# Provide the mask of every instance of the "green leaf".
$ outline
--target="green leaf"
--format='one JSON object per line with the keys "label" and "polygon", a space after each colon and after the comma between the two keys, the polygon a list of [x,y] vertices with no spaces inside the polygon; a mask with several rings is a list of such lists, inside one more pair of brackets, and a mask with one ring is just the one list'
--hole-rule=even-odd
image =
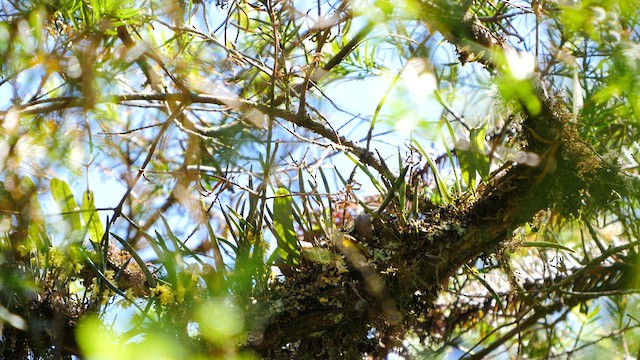
{"label": "green leaf", "polygon": [[37,197],[37,190],[35,185],[30,177],[26,176],[21,179],[21,186],[24,193],[30,197],[29,204],[29,219],[30,221],[28,231],[29,237],[36,245],[38,249],[43,249],[51,245],[44,241],[46,238],[44,215],[41,206]]}
{"label": "green leaf", "polygon": [[437,165],[426,152],[419,142],[415,139],[411,139],[413,144],[420,152],[424,156],[428,163],[434,175],[437,185],[439,194],[443,202],[447,204],[452,202],[452,196],[447,188],[447,187],[439,173]]}
{"label": "green leaf", "polygon": [[[370,171],[368,167],[363,164],[357,159],[348,153],[344,154],[359,167],[367,176],[376,189],[382,196],[386,196],[386,191],[382,184],[377,180],[376,175],[375,175]],[[342,182],[346,184],[345,180]]]}
{"label": "green leaf", "polygon": [[165,227],[167,234],[172,241],[175,250],[174,257],[176,258],[175,261],[181,268],[184,268],[183,254],[187,254],[200,263],[204,264],[197,254],[187,247],[184,242],[177,238],[171,229],[168,222],[164,216],[165,215],[160,214],[160,217]]}
{"label": "green leaf", "polygon": [[274,200],[273,211],[273,221],[274,235],[277,239],[278,247],[280,250],[280,255],[287,264],[297,264],[301,254],[301,252],[294,226],[293,213],[293,201],[291,195],[287,189],[281,187],[276,191]]}
{"label": "green leaf", "polygon": [[30,196],[30,213],[29,215],[30,221],[36,223],[40,225],[44,225],[44,215],[40,204],[37,197],[37,190],[35,185],[33,181],[30,177],[26,176],[21,179],[21,183],[23,191]]}
{"label": "green leaf", "polygon": [[68,184],[65,182],[54,177],[50,182],[50,186],[52,193],[52,195],[58,206],[64,221],[68,224],[71,231],[76,232],[81,232],[84,230],[81,223],[80,216],[78,212],[79,208]]}
{"label": "green leaf", "polygon": [[516,79],[511,76],[506,76],[503,78],[498,80],[498,88],[503,97],[509,101],[514,100],[518,102],[522,108],[534,116],[540,113],[542,105],[534,92],[534,90],[530,82],[526,80],[520,80]]}
{"label": "green leaf", "polygon": [[167,274],[167,280],[173,289],[177,288],[178,282],[177,270],[176,265],[173,260],[175,259],[174,252],[169,249],[166,242],[156,229],[155,233],[158,244],[162,247],[163,252],[159,258],[160,261],[163,265]]}
{"label": "green leaf", "polygon": [[[127,295],[123,291],[118,288],[117,284],[112,283],[91,259],[86,253],[84,253],[85,259],[86,264],[92,269],[94,273],[103,283],[105,285],[115,293],[121,296],[126,299]],[[131,303],[135,306],[138,307],[135,303]]]}
{"label": "green leaf", "polygon": [[102,224],[99,218],[99,214],[96,210],[94,202],[94,195],[92,191],[87,190],[83,195],[82,204],[82,214],[85,225],[87,227],[89,236],[92,241],[96,242],[100,242],[105,232]]}
{"label": "green leaf", "polygon": [[316,247],[310,248],[305,248],[303,252],[305,258],[313,262],[319,263],[326,264],[330,262],[334,259],[333,253],[332,253],[327,249]]}
{"label": "green leaf", "polygon": [[471,275],[476,279],[490,292],[492,296],[496,301],[496,302],[500,309],[504,310],[504,307],[499,295],[497,293],[490,285],[485,279],[478,275],[478,273],[477,269],[469,267],[470,266],[466,265],[465,266]]}
{"label": "green leaf", "polygon": [[126,358],[126,354],[123,350],[122,345],[116,334],[112,331],[106,330],[101,321],[96,317],[86,317],[81,320],[81,324],[77,329],[77,341],[84,354],[89,357],[105,359],[111,359]]}
{"label": "green leaf", "polygon": [[463,179],[469,188],[474,189],[476,185],[477,174],[484,180],[488,177],[490,166],[489,158],[485,153],[484,145],[487,125],[477,128],[470,129],[469,143],[457,148],[458,157]]}

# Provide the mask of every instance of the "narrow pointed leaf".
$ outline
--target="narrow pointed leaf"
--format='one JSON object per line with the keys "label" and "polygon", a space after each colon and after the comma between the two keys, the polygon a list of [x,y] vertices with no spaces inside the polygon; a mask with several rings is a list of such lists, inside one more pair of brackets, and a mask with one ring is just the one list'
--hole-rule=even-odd
{"label": "narrow pointed leaf", "polygon": [[473,268],[471,268],[467,265],[465,265],[465,266],[471,275],[476,279],[489,291],[496,302],[500,309],[504,310],[504,307],[499,295],[497,293],[490,285],[485,279],[478,275],[477,270]]}
{"label": "narrow pointed leaf", "polygon": [[82,214],[85,225],[87,228],[89,236],[92,241],[97,243],[101,241],[103,236],[105,232],[104,228],[99,218],[99,214],[96,210],[94,202],[94,195],[92,191],[87,191],[83,193],[82,206]]}
{"label": "narrow pointed leaf", "polygon": [[484,145],[487,126],[470,129],[469,142],[465,148],[458,148],[457,151],[458,157],[463,179],[469,188],[475,188],[477,176],[480,175],[480,178],[484,180],[488,177],[490,165],[488,156],[485,154]]}
{"label": "narrow pointed leaf", "polygon": [[80,216],[78,212],[79,209],[73,194],[68,184],[61,180],[55,178],[51,180],[50,185],[52,195],[58,206],[64,220],[69,226],[72,231],[77,232],[81,232],[84,230],[81,223]]}
{"label": "narrow pointed leaf", "polygon": [[23,191],[30,197],[29,206],[29,217],[30,221],[28,231],[29,237],[36,245],[39,250],[49,246],[43,239],[46,239],[46,234],[44,216],[40,203],[37,197],[37,192],[36,187],[31,178],[26,176],[21,179]]}
{"label": "narrow pointed leaf", "polygon": [[438,189],[440,195],[443,201],[448,204],[452,201],[452,196],[447,188],[447,187],[438,170],[437,165],[426,152],[419,142],[413,139],[413,143],[420,152],[426,159],[434,175]]}
{"label": "narrow pointed leaf", "polygon": [[273,220],[274,234],[277,238],[278,246],[281,250],[281,257],[286,261],[291,263],[295,262],[294,259],[299,259],[301,252],[298,242],[297,236],[295,232],[293,216],[293,203],[292,198],[288,190],[281,187],[276,191],[274,200],[273,213]]}

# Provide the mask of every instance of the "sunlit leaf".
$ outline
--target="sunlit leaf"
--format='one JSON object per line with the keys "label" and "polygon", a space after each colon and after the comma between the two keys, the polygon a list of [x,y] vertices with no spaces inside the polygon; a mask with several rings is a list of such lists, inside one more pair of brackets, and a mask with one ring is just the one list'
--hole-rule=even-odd
{"label": "sunlit leaf", "polygon": [[471,275],[483,285],[491,294],[500,309],[504,309],[504,307],[502,301],[500,297],[497,293],[483,277],[479,275],[476,269],[468,266],[465,266]]}
{"label": "sunlit leaf", "polygon": [[[24,194],[29,196],[29,218],[30,222],[28,231],[30,240],[37,245],[38,249],[42,250],[51,245],[43,243],[43,239],[46,239],[46,233],[44,216],[41,205],[37,196],[37,190],[35,185],[30,177],[26,176],[21,179],[22,190],[26,193]],[[0,194],[0,198],[2,198],[2,194]]]}
{"label": "sunlit leaf", "polygon": [[328,250],[323,248],[313,247],[307,249],[303,249],[303,256],[307,259],[314,262],[323,263],[329,263],[333,258],[333,254]]}
{"label": "sunlit leaf", "polygon": [[412,143],[420,152],[427,161],[435,177],[438,189],[438,193],[441,199],[445,203],[451,203],[452,197],[443,178],[440,175],[440,173],[436,164],[433,160],[427,153],[422,146],[418,141],[414,139]]}
{"label": "sunlit leaf", "polygon": [[81,223],[79,211],[80,210],[77,204],[73,194],[68,184],[61,180],[55,178],[50,180],[50,186],[52,195],[58,206],[64,220],[69,226],[69,230],[76,232],[81,232],[84,230]]}
{"label": "sunlit leaf", "polygon": [[198,318],[200,322],[202,335],[209,340],[216,344],[228,344],[236,341],[244,326],[244,319],[242,314],[238,308],[233,305],[231,301],[223,298],[213,298],[198,309]]}
{"label": "sunlit leaf", "polygon": [[85,191],[83,195],[82,204],[82,214],[84,221],[85,225],[88,229],[88,233],[91,240],[95,242],[100,242],[105,232],[101,220],[100,222],[99,214],[95,207],[94,200],[94,196],[92,191]]}
{"label": "sunlit leaf", "polygon": [[487,129],[486,124],[484,126],[470,129],[469,142],[464,144],[458,143],[456,151],[458,157],[463,179],[469,188],[474,189],[476,184],[478,174],[482,180],[486,180],[489,174],[490,165],[489,158],[485,152],[485,138]]}
{"label": "sunlit leaf", "polygon": [[77,341],[84,354],[91,358],[108,360],[125,359],[129,358],[123,350],[120,341],[115,333],[106,329],[99,319],[93,317],[88,317],[82,321],[77,330]]}
{"label": "sunlit leaf", "polygon": [[301,253],[294,225],[293,206],[293,200],[291,194],[287,189],[281,187],[274,193],[273,218],[274,236],[276,236],[281,258],[288,264],[292,265],[297,263]]}

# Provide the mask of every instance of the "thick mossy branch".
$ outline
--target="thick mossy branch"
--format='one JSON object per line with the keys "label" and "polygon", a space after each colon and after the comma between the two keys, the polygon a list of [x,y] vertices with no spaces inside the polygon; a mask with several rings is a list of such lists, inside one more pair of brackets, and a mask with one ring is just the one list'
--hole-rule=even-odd
{"label": "thick mossy branch", "polygon": [[[395,215],[385,214],[375,221],[374,237],[367,239],[354,239],[362,245],[366,264],[349,264],[350,271],[326,276],[327,269],[336,265],[310,264],[283,284],[274,284],[280,299],[297,299],[291,304],[265,319],[263,337],[252,345],[262,353],[278,357],[283,345],[304,342],[311,346],[308,339],[318,337],[324,339],[317,342],[319,351],[335,341],[336,333],[344,340],[355,341],[354,349],[364,349],[369,329],[391,329],[390,334],[419,329],[442,284],[463,265],[476,258],[494,253],[512,234],[515,229],[529,221],[540,211],[553,208],[567,215],[576,213],[588,204],[590,208],[602,208],[612,201],[614,192],[623,196],[637,196],[638,180],[624,174],[615,161],[608,161],[594,151],[580,139],[575,119],[560,100],[547,95],[541,82],[532,78],[531,83],[540,106],[540,112],[530,113],[523,105],[522,130],[519,139],[522,150],[538,155],[540,162],[536,167],[515,163],[493,174],[489,182],[483,185],[473,201],[462,200],[446,207],[433,207],[426,198],[420,206],[424,220],[407,225],[398,223]],[[478,61],[494,69],[499,69],[486,50],[505,50],[503,41],[488,33],[477,19],[467,13],[471,2],[463,1],[447,16],[439,16],[449,2],[426,2],[424,14],[432,19],[453,19],[451,23],[431,22],[458,50],[462,61]],[[381,290],[374,290],[371,285],[372,276]],[[401,320],[391,314],[401,314]],[[332,249],[335,254],[340,254],[340,250]]]}
{"label": "thick mossy branch", "polygon": [[[494,253],[504,241],[510,239],[514,230],[532,219],[539,211],[554,208],[567,215],[575,213],[587,203],[593,202],[601,208],[611,201],[613,192],[630,195],[634,189],[626,187],[632,184],[616,164],[605,161],[579,139],[575,123],[559,101],[540,97],[544,110],[536,116],[528,116],[524,122],[524,150],[538,153],[542,160],[537,167],[515,164],[493,175],[490,181],[481,188],[476,199],[470,203],[461,202],[444,207],[434,207],[426,198],[420,206],[424,220],[401,226],[394,215],[385,215],[377,223],[372,239],[355,239],[364,249],[358,264],[349,263],[349,256],[342,257],[350,270],[343,273],[336,264],[307,264],[292,278],[274,285],[277,298],[289,302],[265,320],[262,336],[254,344],[254,348],[277,358],[281,345],[307,341],[315,336],[325,339],[323,345],[336,341],[334,335],[339,333],[342,339],[360,343],[353,350],[364,348],[369,328],[390,329],[397,333],[419,328],[443,283],[463,265],[476,258]],[[335,247],[334,254],[342,254]],[[395,318],[393,314],[401,314],[401,318]]]}

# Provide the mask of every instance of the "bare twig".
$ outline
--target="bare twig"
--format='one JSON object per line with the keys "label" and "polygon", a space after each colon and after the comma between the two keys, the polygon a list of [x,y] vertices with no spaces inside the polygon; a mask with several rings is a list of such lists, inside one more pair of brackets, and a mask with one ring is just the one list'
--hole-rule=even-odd
{"label": "bare twig", "polygon": [[[361,162],[377,170],[389,183],[395,183],[395,177],[384,163],[376,158],[372,152],[359,146],[316,121],[306,114],[299,114],[279,108],[273,108],[269,105],[229,96],[220,96],[197,94],[173,93],[136,93],[138,94],[116,95],[106,98],[105,102],[121,103],[135,101],[161,101],[190,103],[203,103],[230,107],[243,112],[254,110],[269,114],[272,110],[274,116],[307,129],[350,151],[357,156]],[[65,97],[58,99],[49,99],[48,103],[54,103],[49,107],[41,107],[42,100],[37,101],[35,105],[26,104],[14,110],[22,114],[37,114],[83,106],[82,98],[73,98]],[[5,117],[8,111],[0,112],[0,118]]]}
{"label": "bare twig", "polygon": [[158,144],[166,131],[175,118],[181,115],[184,106],[180,104],[164,123],[158,134],[151,145],[148,153],[136,175],[136,177],[132,180],[117,206],[115,207],[113,216],[110,220],[110,224],[113,225],[119,216],[121,215],[123,206],[137,183],[142,176],[147,166],[151,160]]}

